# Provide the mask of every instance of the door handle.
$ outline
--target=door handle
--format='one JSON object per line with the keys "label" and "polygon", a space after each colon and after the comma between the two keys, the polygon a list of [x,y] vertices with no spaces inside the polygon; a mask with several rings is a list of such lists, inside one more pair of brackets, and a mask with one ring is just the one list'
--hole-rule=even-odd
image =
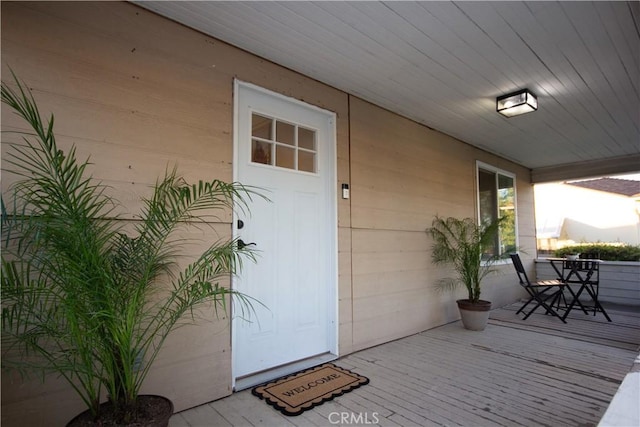
{"label": "door handle", "polygon": [[237,242],[238,249],[242,249],[247,246],[256,246],[256,243],[254,242],[249,243],[245,243],[242,239],[238,239]]}

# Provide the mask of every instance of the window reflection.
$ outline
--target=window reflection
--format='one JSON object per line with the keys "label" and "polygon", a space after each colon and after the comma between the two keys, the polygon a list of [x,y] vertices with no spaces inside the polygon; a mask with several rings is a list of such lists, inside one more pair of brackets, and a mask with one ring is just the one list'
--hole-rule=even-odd
{"label": "window reflection", "polygon": [[298,128],[298,146],[305,149],[310,150],[316,150],[315,143],[315,131],[304,128]]}
{"label": "window reflection", "polygon": [[478,184],[479,218],[482,224],[488,224],[498,218],[505,218],[502,223],[500,229],[499,234],[496,238],[492,248],[484,253],[482,258],[487,258],[498,255],[502,256],[516,250],[516,211],[514,178],[496,171],[480,168],[478,171]]}
{"label": "window reflection", "polygon": [[252,144],[252,155],[251,162],[271,165],[271,144],[253,139]]}
{"label": "window reflection", "polygon": [[295,169],[295,149],[284,146],[278,145],[276,148],[276,166],[291,169]]}
{"label": "window reflection", "polygon": [[308,152],[304,151],[299,151],[298,156],[298,169],[302,171],[309,172],[316,172],[315,161],[315,153]]}
{"label": "window reflection", "polygon": [[254,113],[252,116],[252,136],[264,139],[272,139],[272,125],[273,119]]}
{"label": "window reflection", "polygon": [[316,131],[287,122],[268,117],[262,114],[252,113],[251,162],[257,163],[276,167],[313,173],[317,173],[317,136]]}
{"label": "window reflection", "polygon": [[295,128],[293,125],[279,121],[276,121],[276,140],[277,142],[289,145],[295,145]]}

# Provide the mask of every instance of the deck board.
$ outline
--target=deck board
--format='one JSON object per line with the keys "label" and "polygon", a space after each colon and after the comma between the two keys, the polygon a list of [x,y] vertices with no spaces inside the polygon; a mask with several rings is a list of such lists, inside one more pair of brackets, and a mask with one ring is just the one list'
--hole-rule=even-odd
{"label": "deck board", "polygon": [[640,313],[612,307],[606,309],[614,322],[608,323],[602,315],[585,315],[578,311],[572,312],[565,325],[556,318],[535,312],[526,322],[516,312],[520,305],[516,304],[492,311],[487,329],[482,332],[469,332],[456,322],[346,356],[338,360],[336,364],[371,378],[369,384],[295,417],[285,417],[255,397],[247,390],[217,401],[174,415],[169,423],[171,427],[204,427],[221,425],[244,426],[325,426],[337,419],[336,413],[356,414],[369,425],[392,426],[559,426],[595,426],[600,420],[623,378],[629,371],[640,348]]}

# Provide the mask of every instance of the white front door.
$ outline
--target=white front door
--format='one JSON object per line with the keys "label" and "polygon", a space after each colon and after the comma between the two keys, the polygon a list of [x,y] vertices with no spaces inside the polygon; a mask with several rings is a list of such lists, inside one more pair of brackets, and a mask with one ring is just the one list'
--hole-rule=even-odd
{"label": "white front door", "polygon": [[258,263],[244,263],[241,273],[233,282],[234,288],[260,301],[265,307],[254,304],[256,312],[248,323],[237,310],[234,314],[233,329],[233,372],[236,379],[319,355],[337,353],[337,241],[335,147],[334,114],[244,83],[236,82],[235,179],[243,184],[259,187],[270,201],[254,197],[250,205],[250,214],[237,214],[234,227],[235,235],[249,245],[254,242]]}

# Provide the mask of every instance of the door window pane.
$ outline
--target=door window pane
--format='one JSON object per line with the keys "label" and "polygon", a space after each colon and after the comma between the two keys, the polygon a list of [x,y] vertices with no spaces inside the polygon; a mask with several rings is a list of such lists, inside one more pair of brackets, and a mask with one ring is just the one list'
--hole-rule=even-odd
{"label": "door window pane", "polygon": [[252,113],[251,162],[257,163],[276,167],[313,173],[317,173],[317,134],[315,130],[301,127],[294,123],[283,121],[262,114]]}
{"label": "door window pane", "polygon": [[252,116],[252,136],[264,139],[272,139],[272,124],[273,120],[271,118],[265,117],[261,115],[253,113]]}
{"label": "door window pane", "polygon": [[298,151],[298,170],[309,172],[316,172],[315,161],[315,153],[303,151]]}
{"label": "door window pane", "polygon": [[252,155],[251,162],[258,163],[270,165],[271,163],[271,145],[272,144],[257,140],[252,140]]}
{"label": "door window pane", "polygon": [[289,145],[295,145],[295,128],[293,125],[279,121],[276,121],[276,138],[277,142],[282,143]]}
{"label": "door window pane", "polygon": [[298,128],[298,146],[305,149],[310,150],[316,150],[315,143],[315,131],[309,129],[303,128]]}
{"label": "door window pane", "polygon": [[281,145],[276,145],[276,166],[291,169],[295,169],[295,150],[296,149]]}

